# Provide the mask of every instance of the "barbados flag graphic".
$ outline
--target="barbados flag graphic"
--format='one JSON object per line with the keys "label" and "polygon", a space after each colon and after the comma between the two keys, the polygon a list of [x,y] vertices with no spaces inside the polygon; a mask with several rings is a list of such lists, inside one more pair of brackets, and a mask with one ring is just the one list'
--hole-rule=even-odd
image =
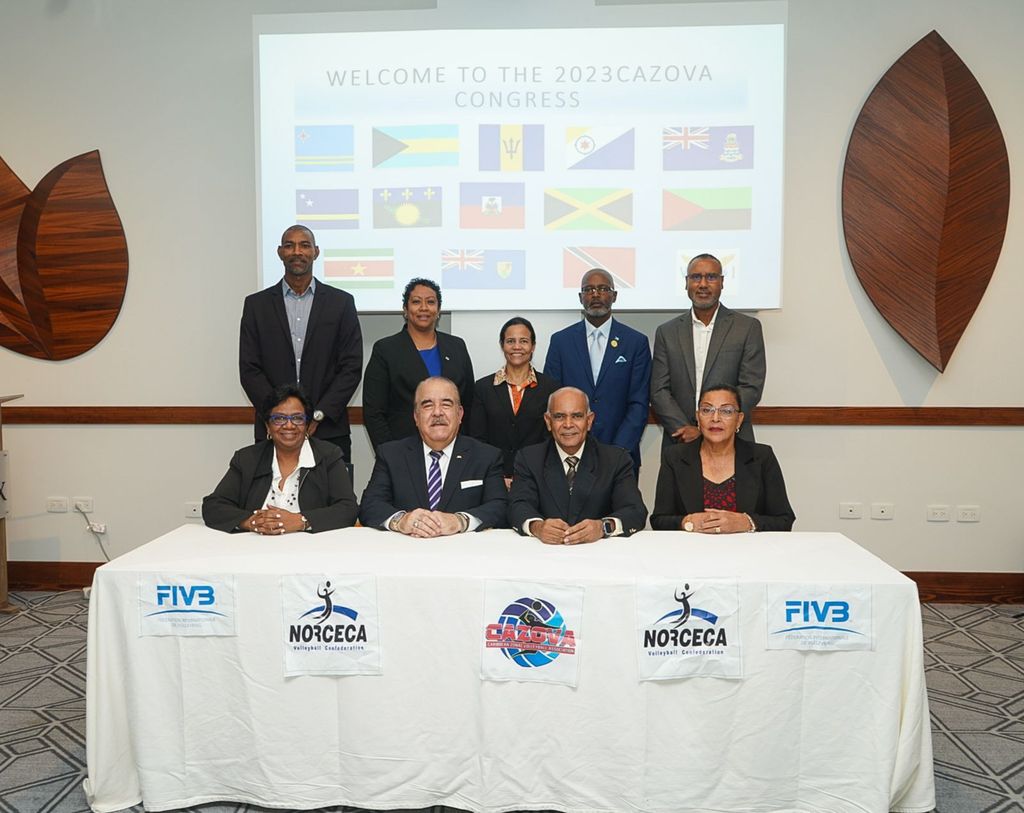
{"label": "barbados flag graphic", "polygon": [[544,169],[544,126],[539,124],[527,125],[505,124],[481,124],[479,128],[479,170],[484,171],[539,171]]}

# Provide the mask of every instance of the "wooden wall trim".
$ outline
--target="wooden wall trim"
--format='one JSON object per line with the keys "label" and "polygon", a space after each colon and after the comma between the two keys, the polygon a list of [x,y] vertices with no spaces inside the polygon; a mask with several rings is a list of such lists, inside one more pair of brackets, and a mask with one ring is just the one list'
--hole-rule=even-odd
{"label": "wooden wall trim", "polygon": [[[1024,407],[946,407],[786,406],[779,407],[763,406],[755,410],[753,420],[759,426],[990,426],[1003,427],[1024,426]],[[12,406],[2,409],[2,419],[8,425],[243,425],[253,422],[252,407],[227,406]],[[350,424],[359,425],[363,423],[362,407],[349,407]],[[658,423],[651,413],[649,423]]]}
{"label": "wooden wall trim", "polygon": [[[904,573],[917,583],[921,602],[956,603],[1024,604],[1024,573],[915,572]],[[94,572],[102,563],[96,562],[34,562],[14,561],[9,563],[9,584],[11,590],[39,590],[52,591],[78,589],[91,584]]]}

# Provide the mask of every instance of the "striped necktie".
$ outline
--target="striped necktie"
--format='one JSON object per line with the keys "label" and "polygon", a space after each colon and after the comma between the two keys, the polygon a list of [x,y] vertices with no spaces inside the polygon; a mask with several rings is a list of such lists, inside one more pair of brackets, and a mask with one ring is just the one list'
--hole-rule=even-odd
{"label": "striped necktie", "polygon": [[438,507],[440,500],[442,488],[441,470],[440,469],[439,460],[444,452],[434,450],[429,453],[432,459],[429,468],[427,480],[428,504],[430,509],[434,510]]}
{"label": "striped necktie", "polygon": [[565,461],[568,465],[568,469],[566,473],[566,479],[568,486],[569,493],[571,494],[573,490],[575,475],[576,477],[577,466],[579,462],[579,458],[575,456],[567,456]]}

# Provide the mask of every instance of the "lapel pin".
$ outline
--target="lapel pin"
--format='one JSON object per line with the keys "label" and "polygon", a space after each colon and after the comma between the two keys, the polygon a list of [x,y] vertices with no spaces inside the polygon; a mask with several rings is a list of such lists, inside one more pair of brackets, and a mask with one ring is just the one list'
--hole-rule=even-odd
{"label": "lapel pin", "polygon": [[614,348],[618,346],[618,338],[613,338],[610,343],[611,347],[612,347]]}

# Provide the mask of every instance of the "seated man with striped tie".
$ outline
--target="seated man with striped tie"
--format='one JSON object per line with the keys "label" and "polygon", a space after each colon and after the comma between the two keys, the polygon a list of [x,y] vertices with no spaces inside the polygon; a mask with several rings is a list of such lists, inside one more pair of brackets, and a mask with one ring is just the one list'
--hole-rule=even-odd
{"label": "seated man with striped tie", "polygon": [[413,416],[419,435],[382,444],[377,448],[375,466],[361,500],[360,521],[364,526],[390,530],[416,537],[436,537],[494,527],[506,527],[507,494],[503,477],[503,458],[500,450],[459,433],[463,412],[458,389],[452,381],[439,376],[423,380],[415,390]]}
{"label": "seated man with striped tie", "polygon": [[644,528],[648,513],[638,488],[631,455],[622,448],[601,443],[589,433],[595,419],[585,392],[566,386],[549,396],[545,422],[552,436],[550,440],[521,449],[515,458],[514,475],[509,496],[509,523],[523,535],[531,535],[548,544],[579,544],[613,536],[628,536]]}

